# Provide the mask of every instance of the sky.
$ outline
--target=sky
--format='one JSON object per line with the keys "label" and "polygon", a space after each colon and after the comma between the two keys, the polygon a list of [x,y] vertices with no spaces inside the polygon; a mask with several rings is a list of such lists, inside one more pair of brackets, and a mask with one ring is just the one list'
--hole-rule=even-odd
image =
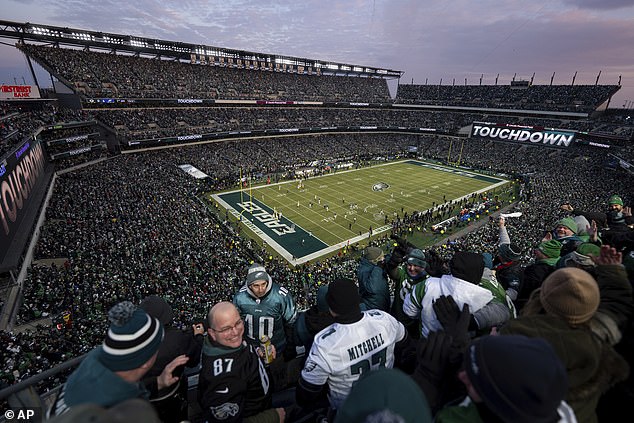
{"label": "sky", "polygon": [[[530,80],[535,73],[534,84],[549,84],[554,72],[554,84],[570,84],[576,71],[575,84],[594,84],[600,71],[599,84],[617,84],[620,76],[622,88],[612,99],[610,108],[634,108],[634,0],[463,0],[441,1],[417,0],[148,0],[123,1],[104,0],[0,0],[1,19],[108,32],[252,51],[386,68],[405,72],[400,83],[435,84],[465,84],[494,84],[499,73],[498,84],[509,84],[512,78]],[[33,83],[24,57],[13,46],[14,40],[0,38],[0,79],[2,83]],[[38,78],[42,86],[50,86],[50,79]]]}

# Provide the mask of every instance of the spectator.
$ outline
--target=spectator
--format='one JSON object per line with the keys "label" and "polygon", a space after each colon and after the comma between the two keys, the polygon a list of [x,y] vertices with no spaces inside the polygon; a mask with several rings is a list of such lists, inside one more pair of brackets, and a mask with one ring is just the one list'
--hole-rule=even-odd
{"label": "spectator", "polygon": [[379,247],[367,247],[364,252],[357,269],[357,278],[359,282],[359,291],[361,298],[361,304],[362,310],[369,310],[376,309],[389,312],[390,302],[390,296],[387,278],[386,274],[383,268],[384,253]]}
{"label": "spectator", "polygon": [[[190,330],[182,331],[172,326],[173,311],[170,305],[160,297],[153,294],[144,298],[139,305],[140,309],[144,310],[149,316],[158,320],[163,326],[165,334],[154,363],[144,377],[144,380],[150,380],[159,376],[165,367],[175,358],[179,356],[184,356],[188,358],[186,366],[193,369],[199,365],[204,331],[202,323],[193,324]],[[188,387],[187,378],[183,376],[185,366],[180,366],[173,370],[173,375],[178,378],[178,382],[173,385],[162,390],[157,393],[157,399],[152,401],[161,419],[165,423],[173,422],[177,423],[188,419],[188,410],[187,391]]]}
{"label": "spectator", "polygon": [[563,204],[561,208],[572,213],[576,216],[584,216],[589,221],[595,220],[600,227],[600,228],[604,229],[608,228],[613,231],[620,231],[627,230],[627,225],[631,225],[633,223],[631,209],[630,207],[624,207],[623,199],[617,195],[611,195],[608,200],[608,210],[606,213],[600,212],[594,212],[578,210],[574,209],[570,203]]}
{"label": "spectator", "polygon": [[468,395],[459,405],[449,405],[440,410],[435,417],[435,422],[441,423],[458,421],[463,422],[485,422],[492,421],[524,423],[576,422],[574,412],[564,400],[567,393],[568,379],[566,369],[551,345],[546,340],[517,335],[485,336],[472,342],[465,355],[464,369],[459,372],[458,377],[465,385]]}
{"label": "spectator", "polygon": [[[51,415],[62,415],[72,407],[87,403],[94,403],[105,407],[109,407],[129,399],[140,397],[147,399],[150,392],[139,382],[154,363],[164,334],[163,328],[158,320],[149,316],[142,310],[136,308],[131,302],[123,302],[114,306],[109,312],[110,327],[102,345],[93,350],[69,378],[56,399],[51,411]],[[172,375],[173,370],[187,361],[187,357],[179,356],[167,365],[155,381],[152,391],[161,390],[177,382],[179,378]]]}
{"label": "spectator", "polygon": [[427,275],[426,269],[428,265],[425,259],[425,255],[421,250],[401,239],[399,239],[390,256],[386,261],[386,269],[388,274],[394,283],[393,297],[390,314],[399,321],[404,324],[410,336],[416,338],[420,336],[420,331],[416,321],[406,314],[403,310],[403,306],[405,298],[411,291],[414,285],[423,280]]}
{"label": "spectator", "polygon": [[361,423],[372,421],[414,423],[432,423],[431,413],[424,394],[412,379],[400,370],[383,368],[363,375],[360,380],[356,382],[337,414],[334,423]]}
{"label": "spectator", "polygon": [[556,269],[556,265],[560,257],[561,244],[558,240],[541,241],[534,250],[535,261],[531,264],[523,269],[519,294],[515,302],[520,310],[527,301],[532,292],[540,287],[544,279]]}
{"label": "spectator", "polygon": [[561,260],[565,260],[566,256],[576,250],[576,248],[584,241],[576,235],[578,228],[575,220],[569,217],[567,217],[559,220],[556,225],[553,234],[554,235],[548,234],[542,239],[546,241],[553,238],[562,244],[561,253],[560,251]]}
{"label": "spectator", "polygon": [[206,422],[261,422],[284,423],[286,411],[282,408],[271,408],[271,393],[268,375],[259,356],[252,345],[245,342],[244,335],[245,324],[234,304],[227,302],[220,302],[211,308],[208,315],[208,336],[203,344],[202,369],[199,378],[198,396]]}
{"label": "spectator", "polygon": [[599,257],[601,250],[600,246],[590,243],[580,243],[576,250],[566,256],[565,260],[563,260],[563,265],[566,267],[574,267],[582,269],[589,273],[594,277],[596,277],[596,264],[591,257]]}
{"label": "spectator", "polygon": [[597,311],[600,301],[599,288],[596,281],[585,271],[573,268],[564,268],[555,271],[545,279],[541,287],[534,292],[518,318],[510,321],[501,328],[501,335],[518,334],[545,339],[551,344],[562,361],[568,373],[569,387],[566,400],[573,409],[577,419],[580,423],[597,421],[596,410],[599,399],[611,386],[628,377],[629,367],[625,361],[611,346],[594,335],[589,326],[589,322]]}
{"label": "spectator", "polygon": [[310,351],[316,334],[333,323],[335,318],[330,314],[326,298],[328,285],[321,285],[317,292],[317,299],[315,304],[311,306],[308,310],[299,312],[293,327],[294,340],[294,344],[298,346],[303,346],[306,353]]}
{"label": "spectator", "polygon": [[361,311],[358,288],[352,279],[339,279],[329,284],[327,296],[328,305],[335,322],[317,334],[308,358],[302,371],[296,391],[297,404],[303,408],[315,407],[322,400],[327,386],[329,403],[331,410],[337,410],[348,395],[354,383],[364,374],[383,367],[392,368],[402,348],[408,344],[408,337],[404,326],[388,314],[378,310]]}
{"label": "spectator", "polygon": [[294,358],[296,354],[292,347],[287,350],[287,344],[292,338],[292,326],[297,316],[296,306],[291,294],[287,289],[273,282],[271,277],[262,265],[256,263],[249,267],[244,286],[235,294],[233,301],[240,313],[246,327],[246,336],[251,345],[258,346],[264,335],[268,338],[277,351],[277,358],[268,363],[272,373],[272,383],[275,390],[282,390],[288,383],[283,353],[289,358]]}
{"label": "spectator", "polygon": [[617,345],[631,326],[633,322],[634,312],[634,300],[632,296],[632,286],[628,280],[626,270],[622,263],[622,253],[609,246],[604,245],[595,253],[591,253],[590,257],[595,266],[591,273],[596,280],[600,291],[600,301],[597,311],[589,323],[592,330],[599,338],[611,345]]}
{"label": "spectator", "polygon": [[495,299],[491,291],[478,285],[481,281],[484,270],[484,260],[481,254],[466,252],[456,252],[452,258],[450,264],[451,274],[435,277],[431,277],[415,285],[411,293],[406,296],[403,307],[404,312],[410,317],[420,319],[422,336],[427,337],[430,332],[440,330],[441,326],[433,309],[432,305],[438,297],[451,295],[460,308],[468,303],[473,315],[474,321],[474,329],[490,327],[504,322],[510,318],[510,312],[506,305]]}
{"label": "spectator", "polygon": [[497,257],[494,261],[494,265],[493,269],[497,280],[503,286],[511,300],[516,300],[520,287],[521,268],[519,262],[522,252],[517,244],[511,243],[505,223],[505,217],[500,217],[498,222],[499,228],[499,245]]}

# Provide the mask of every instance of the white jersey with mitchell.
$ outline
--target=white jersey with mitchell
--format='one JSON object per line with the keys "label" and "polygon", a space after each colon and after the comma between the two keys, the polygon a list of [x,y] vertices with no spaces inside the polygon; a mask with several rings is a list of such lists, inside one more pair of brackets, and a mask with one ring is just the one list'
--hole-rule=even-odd
{"label": "white jersey with mitchell", "polygon": [[302,371],[302,378],[313,385],[324,385],[328,382],[329,390],[329,400],[331,407],[337,409],[349,393],[354,382],[358,380],[362,373],[382,367],[392,368],[394,364],[394,352],[395,344],[405,338],[405,327],[389,314],[378,310],[363,311],[363,316],[359,321],[349,324],[334,323],[317,334],[308,358]]}

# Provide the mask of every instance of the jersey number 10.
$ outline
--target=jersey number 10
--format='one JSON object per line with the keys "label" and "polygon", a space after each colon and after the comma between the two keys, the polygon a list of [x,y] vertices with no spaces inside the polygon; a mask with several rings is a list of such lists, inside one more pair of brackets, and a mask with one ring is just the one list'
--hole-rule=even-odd
{"label": "jersey number 10", "polygon": [[269,316],[259,316],[257,320],[258,327],[256,332],[254,334],[254,316],[250,314],[246,314],[244,319],[246,324],[247,330],[247,336],[252,339],[260,339],[263,335],[267,335],[269,339],[273,339],[273,334],[274,318]]}

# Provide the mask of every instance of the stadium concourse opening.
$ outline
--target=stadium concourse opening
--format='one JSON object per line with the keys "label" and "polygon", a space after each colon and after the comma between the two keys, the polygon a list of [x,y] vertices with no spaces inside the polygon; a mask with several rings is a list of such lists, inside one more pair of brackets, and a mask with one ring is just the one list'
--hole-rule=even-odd
{"label": "stadium concourse opening", "polygon": [[364,168],[335,171],[327,175],[252,187],[244,182],[240,189],[211,195],[212,199],[223,207],[255,236],[259,238],[293,265],[301,264],[339,250],[390,230],[390,220],[405,213],[424,212],[438,208],[447,203],[459,201],[471,195],[494,190],[510,182],[502,178],[484,175],[460,168],[455,168],[414,160],[404,160]]}

